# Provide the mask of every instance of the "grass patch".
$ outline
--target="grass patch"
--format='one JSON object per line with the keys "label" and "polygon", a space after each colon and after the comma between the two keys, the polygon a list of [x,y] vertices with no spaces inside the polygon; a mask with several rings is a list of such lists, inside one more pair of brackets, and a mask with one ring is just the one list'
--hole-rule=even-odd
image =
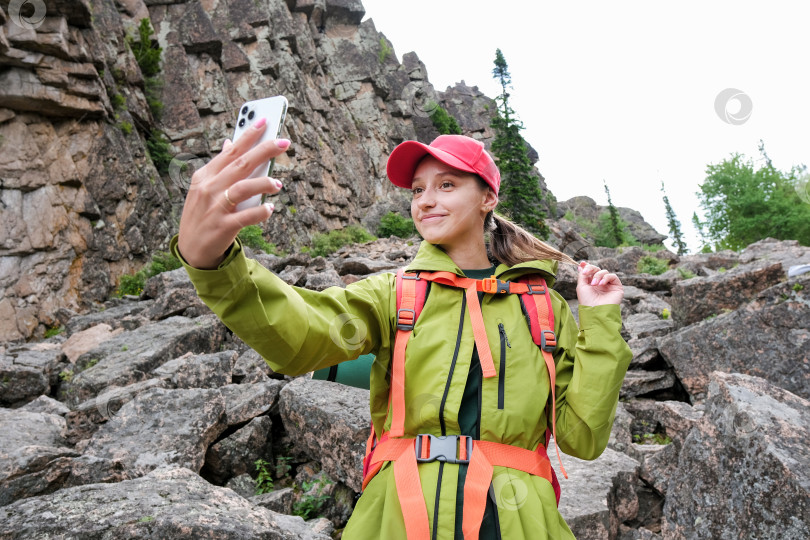
{"label": "grass patch", "polygon": [[131,295],[136,296],[140,295],[147,280],[152,277],[161,273],[179,268],[182,266],[181,262],[175,257],[171,253],[158,251],[152,254],[151,261],[145,268],[140,270],[134,274],[126,274],[121,276],[119,282],[115,295],[119,297],[126,295]]}
{"label": "grass patch", "polygon": [[238,237],[243,244],[255,250],[259,250],[271,254],[277,254],[275,245],[266,241],[263,236],[263,232],[260,226],[256,225],[250,225],[245,227],[238,233]]}
{"label": "grass patch", "polygon": [[690,279],[696,277],[696,274],[687,269],[681,268],[677,268],[677,271],[679,275],[682,279]]}
{"label": "grass patch", "polygon": [[385,39],[381,37],[379,41],[381,49],[378,54],[378,59],[380,64],[383,64],[391,53],[393,52],[393,50]]}

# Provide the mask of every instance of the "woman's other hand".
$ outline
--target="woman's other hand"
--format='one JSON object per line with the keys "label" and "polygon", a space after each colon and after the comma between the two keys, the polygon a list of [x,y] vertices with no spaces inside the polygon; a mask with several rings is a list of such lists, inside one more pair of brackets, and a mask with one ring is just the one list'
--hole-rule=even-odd
{"label": "woman's other hand", "polygon": [[288,149],[291,141],[284,139],[268,141],[251,148],[266,128],[265,121],[260,120],[234,143],[226,140],[220,153],[208,163],[193,174],[181,217],[179,229],[178,249],[188,264],[199,269],[215,269],[224,259],[225,253],[243,227],[259,223],[268,219],[273,211],[272,202],[238,211],[234,210],[237,204],[259,194],[274,194],[279,192],[282,186],[281,181],[267,177],[245,179],[260,164],[281,154]]}
{"label": "woman's other hand", "polygon": [[593,306],[611,304],[620,304],[623,298],[623,287],[621,282],[617,275],[609,272],[596,266],[583,261],[578,267],[579,273],[576,290],[578,299],[580,305]]}

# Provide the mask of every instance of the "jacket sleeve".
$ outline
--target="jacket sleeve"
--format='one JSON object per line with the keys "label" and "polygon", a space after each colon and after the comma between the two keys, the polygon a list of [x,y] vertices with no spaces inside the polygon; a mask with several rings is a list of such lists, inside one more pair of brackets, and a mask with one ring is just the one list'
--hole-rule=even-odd
{"label": "jacket sleeve", "polygon": [[608,443],[623,380],[632,358],[632,352],[620,334],[622,324],[619,305],[579,306],[579,328],[567,303],[561,297],[557,297],[560,302],[557,323],[558,348],[554,355],[556,367],[556,400],[557,444],[564,453],[589,461],[600,456]]}
{"label": "jacket sleeve", "polygon": [[217,270],[201,270],[188,265],[177,248],[177,235],[170,242],[170,251],[182,261],[200,298],[237,336],[259,353],[276,372],[292,375],[297,375],[323,368],[378,350],[390,340],[390,317],[394,274],[382,274],[363,279],[344,288],[331,287],[322,291],[315,291],[289,285],[255,260],[246,258],[238,238]]}

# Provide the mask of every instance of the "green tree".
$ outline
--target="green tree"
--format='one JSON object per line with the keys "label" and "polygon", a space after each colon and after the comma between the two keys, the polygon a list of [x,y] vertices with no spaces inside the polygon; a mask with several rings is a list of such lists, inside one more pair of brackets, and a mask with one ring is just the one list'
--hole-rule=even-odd
{"label": "green tree", "polygon": [[622,226],[620,217],[617,208],[613,205],[609,189],[605,181],[603,179],[604,188],[607,196],[608,204],[608,214],[609,218],[608,223],[609,228],[608,232],[609,236],[616,246],[622,244],[625,240],[624,228]]}
{"label": "green tree", "polygon": [[449,134],[454,134],[461,135],[462,131],[456,119],[438,104],[432,103],[434,105],[432,108],[433,112],[429,115],[434,126],[440,134],[444,135]]}
{"label": "green tree", "polygon": [[676,215],[670,203],[664,187],[663,181],[661,184],[661,190],[664,195],[663,196],[670,235],[677,250],[677,255],[683,255],[687,253],[687,246],[683,238],[683,234],[681,230],[681,224]]}
{"label": "green tree", "polygon": [[523,127],[509,103],[511,79],[507,64],[501,50],[497,48],[493,75],[501,84],[502,92],[496,99],[498,106],[497,114],[490,124],[496,134],[491,146],[492,152],[497,159],[502,181],[500,191],[501,207],[510,217],[514,221],[541,238],[548,238],[549,231],[545,223],[546,215],[541,206],[543,195],[537,176],[533,174],[534,168],[529,157],[526,143],[520,133]]}
{"label": "green tree", "polygon": [[797,189],[806,166],[795,166],[788,172],[780,171],[774,167],[761,144],[760,149],[766,164],[756,170],[753,161],[736,152],[718,164],[711,164],[706,168],[707,175],[697,195],[704,211],[705,221],[696,223],[704,232],[706,244],[713,244],[715,249],[731,249],[738,250],[767,236],[782,240],[793,239],[804,245],[810,245],[810,204],[802,200]]}

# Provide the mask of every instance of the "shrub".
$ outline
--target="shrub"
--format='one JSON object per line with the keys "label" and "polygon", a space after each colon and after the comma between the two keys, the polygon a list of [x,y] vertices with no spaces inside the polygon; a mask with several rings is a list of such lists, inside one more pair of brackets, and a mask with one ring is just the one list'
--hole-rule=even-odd
{"label": "shrub", "polygon": [[440,134],[444,135],[449,134],[462,134],[462,131],[456,119],[443,108],[439,105],[431,102],[432,107],[432,111],[430,115],[431,120],[434,126]]}
{"label": "shrub", "polygon": [[276,254],[276,247],[274,244],[266,242],[263,236],[263,232],[260,226],[256,225],[250,225],[243,228],[237,235],[244,245],[246,245],[252,249],[259,250],[272,254]]}
{"label": "shrub", "polygon": [[379,42],[380,44],[381,50],[379,51],[378,58],[380,64],[384,63],[387,58],[393,50],[385,39],[381,37]]}
{"label": "shrub", "polygon": [[313,238],[312,245],[311,254],[315,256],[326,256],[334,252],[347,245],[375,240],[376,238],[363,228],[357,225],[350,225],[341,230],[334,230],[324,234],[318,234]]}
{"label": "shrub", "polygon": [[381,220],[380,225],[377,231],[377,236],[383,238],[385,237],[396,236],[400,238],[409,238],[415,234],[416,230],[412,219],[404,217],[393,212],[388,212]]}
{"label": "shrub", "polygon": [[255,494],[258,495],[273,491],[274,485],[271,475],[270,468],[270,463],[262,459],[259,459],[254,462],[256,468],[257,476],[255,483],[256,489]]}
{"label": "shrub", "polygon": [[662,319],[667,320],[669,319],[670,315],[670,310],[666,308],[665,307],[662,311]]}
{"label": "shrub", "polygon": [[[54,327],[47,329],[44,335],[46,339],[60,334],[65,330],[65,326],[57,326],[59,327]],[[794,290],[796,290],[795,288],[794,286]]]}
{"label": "shrub", "polygon": [[133,274],[125,274],[120,277],[118,289],[116,291],[116,296],[121,297],[125,295],[131,295],[136,296],[140,295],[148,279],[163,272],[176,269],[182,266],[181,262],[173,254],[166,252],[158,251],[152,254],[150,263],[144,268]]}
{"label": "shrub", "polygon": [[[315,482],[304,482],[301,487],[305,493],[298,502],[293,505],[293,514],[302,517],[305,521],[317,516],[317,513],[321,510],[325,502],[329,499],[329,495],[323,493],[324,489],[333,483],[324,476],[322,476]],[[307,494],[313,487],[316,488],[314,494]]]}
{"label": "shrub", "polygon": [[679,275],[682,279],[689,279],[693,278],[697,275],[696,274],[689,270],[684,268],[677,268],[677,271]]}
{"label": "shrub", "polygon": [[152,129],[146,143],[147,151],[157,170],[162,174],[168,173],[168,168],[172,158],[170,151],[170,145],[164,134],[160,131],[156,129]]}
{"label": "shrub", "polygon": [[648,273],[652,275],[659,275],[668,270],[668,264],[666,261],[650,256],[644,256],[639,261],[637,265],[637,269],[639,273]]}
{"label": "shrub", "polygon": [[120,128],[122,132],[126,135],[130,135],[132,132],[133,127],[131,123],[127,121],[122,121],[119,125]]}

